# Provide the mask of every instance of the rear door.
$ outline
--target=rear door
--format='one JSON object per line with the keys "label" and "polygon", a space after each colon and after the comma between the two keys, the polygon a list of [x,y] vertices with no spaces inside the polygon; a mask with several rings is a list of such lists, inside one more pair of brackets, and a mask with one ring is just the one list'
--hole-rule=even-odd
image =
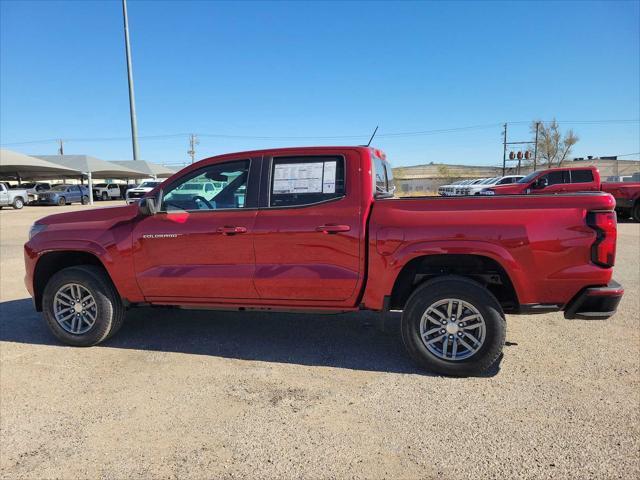
{"label": "rear door", "polygon": [[359,152],[350,150],[325,154],[266,157],[263,162],[263,180],[261,184],[261,208],[256,219],[255,236],[256,269],[254,282],[261,299],[312,304],[329,302],[333,305],[354,302],[363,268],[361,261],[364,235],[361,209],[360,164]]}
{"label": "rear door", "polygon": [[590,191],[599,190],[596,180],[595,180],[593,171],[590,169],[569,170],[571,183],[570,186],[570,191]]}
{"label": "rear door", "polygon": [[[254,299],[258,296],[253,285],[255,262],[253,243],[260,169],[260,159],[243,158],[212,164],[190,172],[166,186],[163,192],[159,212],[154,215],[142,218],[133,230],[134,259],[138,283],[146,298],[151,301],[177,299],[198,302],[232,302],[236,299]],[[205,198],[197,187],[217,180],[223,187],[212,199]]]}

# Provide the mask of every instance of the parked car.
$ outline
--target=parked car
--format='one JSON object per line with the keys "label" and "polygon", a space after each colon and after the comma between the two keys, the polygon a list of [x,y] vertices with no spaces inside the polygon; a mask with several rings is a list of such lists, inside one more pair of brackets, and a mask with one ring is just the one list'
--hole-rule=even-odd
{"label": "parked car", "polygon": [[36,202],[38,198],[38,194],[47,191],[51,188],[51,184],[44,182],[32,182],[28,183],[24,183],[20,186],[27,190],[28,198],[27,203],[32,204]]}
{"label": "parked car", "polygon": [[491,178],[481,182],[471,185],[467,186],[462,189],[462,195],[478,195],[483,189],[488,188],[492,186],[504,185],[508,185],[518,181],[525,176],[521,175],[509,175],[507,176],[497,177]]}
{"label": "parked car", "polygon": [[10,189],[7,187],[8,183],[2,182],[4,183],[0,183],[0,209],[7,206],[11,206],[15,209],[22,209],[28,198],[27,190],[23,189]]}
{"label": "parked car", "polygon": [[[614,314],[624,290],[612,280],[616,243],[616,221],[613,197],[600,191],[557,197],[547,195],[443,198],[434,197],[398,198],[393,195],[392,169],[381,151],[366,147],[304,147],[239,153],[213,157],[190,165],[150,192],[137,204],[52,215],[36,221],[25,245],[26,286],[54,335],[62,342],[77,346],[95,345],[115,334],[122,324],[127,307],[154,305],[234,310],[300,311],[313,314],[368,310],[383,312],[402,310],[401,335],[409,355],[423,367],[442,374],[474,375],[490,367],[501,354],[505,339],[505,314],[563,311],[566,318],[606,319]],[[203,190],[184,186],[218,181],[222,188],[211,198],[202,197]]]}
{"label": "parked car", "polygon": [[640,222],[640,181],[634,182],[626,182],[606,182],[602,184],[602,191],[609,193],[615,198],[616,204],[615,210],[621,218],[633,218],[636,222]]}
{"label": "parked car", "polygon": [[159,181],[152,180],[154,181],[145,181],[139,184],[139,185],[127,190],[125,195],[125,199],[128,204],[133,203],[138,201],[147,193],[151,191],[163,182]]}
{"label": "parked car", "polygon": [[116,199],[120,198],[121,194],[118,184],[114,183],[98,183],[92,185],[93,192],[93,196],[95,200],[103,200]]}
{"label": "parked car", "polygon": [[53,186],[51,189],[38,195],[37,203],[44,205],[60,205],[60,206],[77,202],[84,204],[89,204],[89,192],[88,187],[81,185],[75,185],[59,184]]}
{"label": "parked car", "polygon": [[483,189],[479,194],[486,195],[504,195],[539,194],[580,192],[593,191],[599,191],[601,185],[599,173],[597,167],[583,167],[579,168],[556,168],[533,172],[513,184],[495,186]]}

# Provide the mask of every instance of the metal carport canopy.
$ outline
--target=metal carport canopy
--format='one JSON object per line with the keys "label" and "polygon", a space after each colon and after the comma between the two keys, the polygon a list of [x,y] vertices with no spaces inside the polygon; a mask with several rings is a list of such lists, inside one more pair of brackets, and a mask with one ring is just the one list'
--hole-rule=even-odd
{"label": "metal carport canopy", "polygon": [[129,160],[127,161],[112,161],[112,163],[118,164],[130,168],[138,170],[138,171],[147,172],[149,177],[160,178],[167,178],[176,173],[176,171],[163,165],[143,160]]}
{"label": "metal carport canopy", "polygon": [[102,178],[133,179],[149,177],[147,173],[129,168],[124,166],[98,159],[87,155],[38,155],[35,157],[51,162],[79,171],[87,175],[89,186],[89,195],[90,203],[93,204],[93,188],[92,177],[96,175]]}
{"label": "metal carport canopy", "polygon": [[43,159],[4,149],[0,149],[0,176],[20,180],[25,180],[48,179],[58,177],[76,177],[81,175],[81,171],[75,169],[70,167],[50,162]]}

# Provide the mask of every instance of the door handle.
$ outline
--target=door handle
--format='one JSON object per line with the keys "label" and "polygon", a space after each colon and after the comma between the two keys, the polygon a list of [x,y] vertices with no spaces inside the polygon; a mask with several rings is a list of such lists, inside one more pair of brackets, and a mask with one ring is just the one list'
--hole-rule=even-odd
{"label": "door handle", "polygon": [[346,232],[350,231],[351,227],[348,225],[325,225],[316,227],[316,232],[321,232],[325,234],[335,234],[341,232]]}
{"label": "door handle", "polygon": [[247,228],[242,226],[226,226],[222,227],[218,227],[217,232],[222,234],[225,235],[232,235],[245,233],[247,232]]}

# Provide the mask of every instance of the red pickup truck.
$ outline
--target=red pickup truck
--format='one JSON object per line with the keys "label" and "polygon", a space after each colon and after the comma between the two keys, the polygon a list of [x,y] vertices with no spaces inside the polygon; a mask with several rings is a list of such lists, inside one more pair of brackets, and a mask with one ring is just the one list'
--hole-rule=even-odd
{"label": "red pickup truck", "polygon": [[575,192],[596,191],[600,190],[600,176],[597,167],[573,167],[569,168],[556,168],[539,171],[535,171],[523,178],[512,184],[496,186],[485,189],[480,192],[481,195],[509,195],[532,194],[551,194]]}
{"label": "red pickup truck", "polygon": [[95,345],[112,336],[123,323],[126,308],[148,305],[168,305],[191,308],[337,313],[364,309],[378,311],[402,310],[401,334],[409,354],[420,366],[448,375],[474,375],[491,366],[501,353],[505,339],[505,314],[563,312],[566,318],[603,319],[613,316],[624,290],[611,280],[617,239],[613,197],[601,192],[566,195],[471,197],[395,198],[391,168],[380,150],[364,147],[309,147],[242,152],[209,158],[185,168],[147,194],[138,204],[57,214],[38,220],[32,227],[29,241],[25,244],[26,286],[54,335],[64,343],[79,346]]}
{"label": "red pickup truck", "polygon": [[640,182],[606,182],[602,184],[602,191],[609,193],[615,198],[616,204],[615,210],[621,218],[633,218],[636,222],[640,222]]}

